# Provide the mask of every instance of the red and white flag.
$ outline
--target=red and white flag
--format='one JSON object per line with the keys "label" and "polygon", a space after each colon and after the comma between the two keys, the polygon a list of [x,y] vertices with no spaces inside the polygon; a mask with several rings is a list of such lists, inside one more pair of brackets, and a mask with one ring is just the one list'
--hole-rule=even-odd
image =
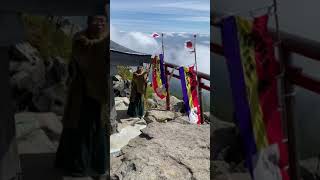
{"label": "red and white flag", "polygon": [[185,43],[185,48],[189,49],[193,49],[193,44],[191,40],[187,41]]}
{"label": "red and white flag", "polygon": [[189,41],[186,41],[185,44],[185,49],[187,49],[190,53],[194,53],[195,52],[193,43],[190,39]]}
{"label": "red and white flag", "polygon": [[157,33],[152,33],[152,37],[154,38],[158,38],[160,35]]}

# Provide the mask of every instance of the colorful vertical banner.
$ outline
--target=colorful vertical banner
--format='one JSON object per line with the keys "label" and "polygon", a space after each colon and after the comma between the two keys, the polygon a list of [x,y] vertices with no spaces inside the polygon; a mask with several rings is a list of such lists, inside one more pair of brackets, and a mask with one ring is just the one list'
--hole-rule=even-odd
{"label": "colorful vertical banner", "polygon": [[160,54],[160,58],[159,60],[159,56],[154,56],[154,58],[152,60],[152,86],[154,90],[154,91],[157,95],[159,97],[162,99],[166,97],[166,87],[165,89],[166,81],[164,65],[163,56],[164,55]]}
{"label": "colorful vertical banner", "polygon": [[254,19],[254,23],[239,17],[229,17],[223,20],[222,34],[224,51],[228,66],[235,110],[235,118],[241,134],[246,150],[247,160],[247,164],[253,179],[258,180],[289,180],[288,171],[288,154],[287,145],[283,143],[283,135],[281,121],[281,115],[278,109],[277,80],[276,75],[278,71],[277,64],[275,59],[273,43],[272,39],[268,32],[267,28],[268,16],[265,15]]}
{"label": "colorful vertical banner", "polygon": [[197,83],[196,74],[194,71],[194,66],[192,66],[188,68],[184,67],[180,67],[179,70],[180,77],[182,90],[184,105],[189,118],[189,121],[192,123],[201,124],[201,116],[200,105],[198,101],[197,87]]}

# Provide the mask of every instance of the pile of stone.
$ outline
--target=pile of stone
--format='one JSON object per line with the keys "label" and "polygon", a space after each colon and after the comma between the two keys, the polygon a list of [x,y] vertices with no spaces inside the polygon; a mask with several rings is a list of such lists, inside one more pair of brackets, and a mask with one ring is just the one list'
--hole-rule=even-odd
{"label": "pile of stone", "polygon": [[54,112],[59,115],[63,114],[66,92],[66,80],[68,75],[65,60],[59,57],[51,57],[46,61],[41,58],[37,49],[32,46],[29,43],[25,42],[14,46],[10,52],[10,79],[13,101],[15,112],[27,111],[40,112]]}

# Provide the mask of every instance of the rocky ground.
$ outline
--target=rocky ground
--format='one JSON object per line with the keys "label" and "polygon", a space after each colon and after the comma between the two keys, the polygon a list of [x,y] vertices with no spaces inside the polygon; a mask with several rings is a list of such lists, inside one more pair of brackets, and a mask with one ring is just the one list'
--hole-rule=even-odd
{"label": "rocky ground", "polygon": [[10,68],[10,80],[13,97],[13,103],[15,112],[27,111],[38,112],[53,112],[59,115],[63,114],[66,92],[67,67],[65,60],[59,57],[51,57],[48,61],[44,61],[40,56],[38,50],[32,46],[27,41],[14,46],[11,51]]}
{"label": "rocky ground", "polygon": [[[116,97],[116,108],[119,115],[118,133],[111,136],[111,157],[111,175],[113,179],[160,179],[209,179],[210,153],[210,128],[208,123],[200,126],[188,123],[188,118],[179,112],[167,111],[156,109],[148,110],[144,119],[130,118],[126,118],[124,112],[128,105],[128,98],[124,97]],[[55,153],[57,148],[60,135],[62,130],[61,117],[53,113],[20,112],[16,113],[15,117],[19,150],[19,154],[34,154]]]}
{"label": "rocky ground", "polygon": [[[176,111],[165,111],[163,102],[159,103],[160,99],[155,96],[151,99],[148,99],[149,107],[154,107],[146,112],[144,119],[134,119],[127,118],[121,119],[118,125],[119,132],[125,134],[132,134],[126,137],[130,138],[127,145],[123,146],[120,151],[114,151],[111,157],[111,175],[112,179],[148,180],[157,179],[181,179],[185,180],[190,179],[209,179],[210,153],[210,125],[206,123],[200,126],[193,124],[189,124],[188,117],[181,113],[183,106],[177,98],[171,96],[172,107],[176,107]],[[118,98],[116,98],[117,111],[122,108],[126,109],[125,105],[128,99],[126,97]],[[111,146],[112,149],[112,141]]]}

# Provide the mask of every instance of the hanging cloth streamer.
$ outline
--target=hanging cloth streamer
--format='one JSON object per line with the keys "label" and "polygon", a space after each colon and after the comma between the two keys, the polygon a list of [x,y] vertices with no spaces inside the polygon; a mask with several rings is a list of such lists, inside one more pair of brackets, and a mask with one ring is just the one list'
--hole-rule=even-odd
{"label": "hanging cloth streamer", "polygon": [[164,69],[163,56],[164,55],[160,54],[160,58],[156,54],[152,60],[152,86],[154,90],[158,97],[162,99],[166,97],[167,93],[166,92],[165,84],[166,86],[166,81]]}
{"label": "hanging cloth streamer", "polygon": [[286,144],[283,143],[283,138],[281,120],[281,115],[278,108],[277,82],[275,77],[278,71],[278,67],[275,59],[273,41],[267,29],[268,15],[256,17],[253,22],[239,17],[231,16],[223,19],[222,33],[223,45],[229,71],[234,105],[236,122],[239,127],[243,140],[246,152],[247,164],[253,179],[258,180],[290,180],[287,170],[288,160],[288,150]]}
{"label": "hanging cloth streamer", "polygon": [[179,72],[182,90],[183,98],[184,103],[186,112],[188,115],[190,123],[201,124],[201,116],[200,105],[198,99],[197,85],[196,73],[194,70],[194,66],[192,66],[188,68],[186,67],[181,67],[179,68]]}

